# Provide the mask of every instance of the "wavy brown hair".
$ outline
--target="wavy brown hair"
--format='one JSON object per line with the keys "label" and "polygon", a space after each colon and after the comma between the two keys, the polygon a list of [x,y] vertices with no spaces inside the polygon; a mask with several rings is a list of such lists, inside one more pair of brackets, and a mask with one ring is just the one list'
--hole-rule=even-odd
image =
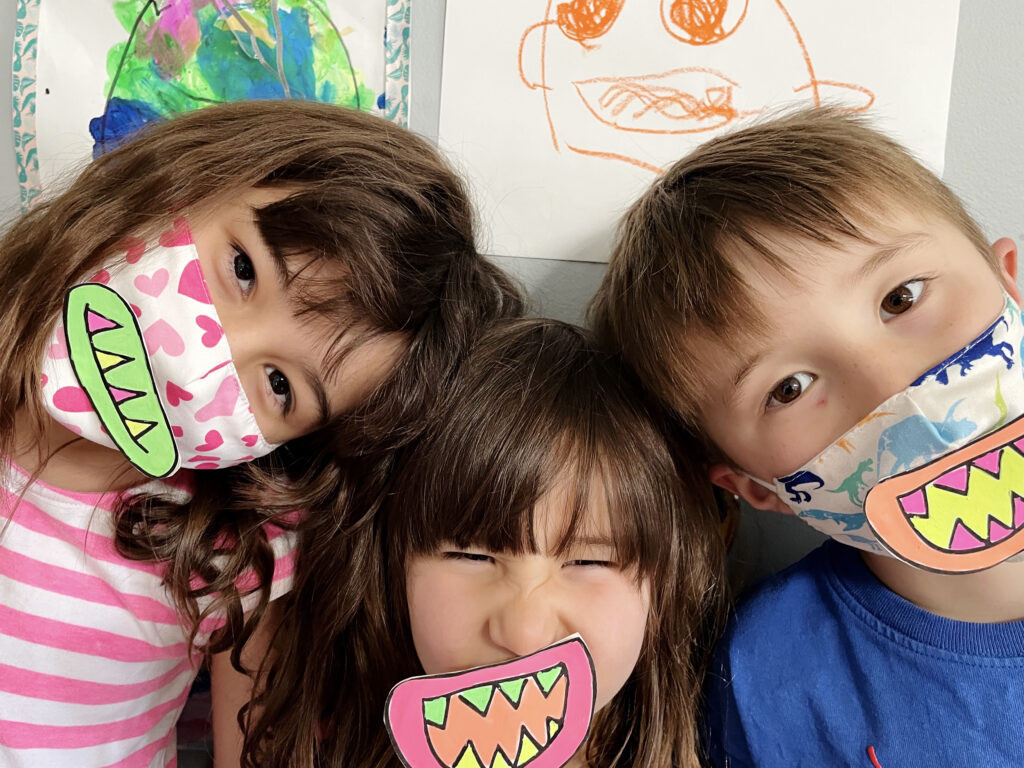
{"label": "wavy brown hair", "polygon": [[314,542],[304,551],[277,653],[257,703],[264,709],[249,741],[251,764],[369,768],[399,767],[382,722],[387,691],[402,678],[423,673],[410,636],[404,567],[411,555],[436,551],[445,541],[511,552],[537,551],[533,525],[534,507],[565,477],[584,479],[569,496],[568,521],[560,546],[566,548],[585,519],[593,482],[600,483],[609,503],[617,561],[651,587],[652,603],[642,655],[629,681],[596,717],[585,752],[590,766],[606,768],[680,768],[698,765],[696,710],[706,654],[722,622],[724,550],[711,489],[699,466],[689,460],[691,439],[669,428],[662,414],[641,399],[639,387],[614,357],[595,348],[586,331],[554,320],[520,320],[500,324],[476,345],[434,416],[431,431],[397,457],[392,490],[380,499],[379,508],[342,535]]}
{"label": "wavy brown hair", "polygon": [[[279,186],[289,196],[256,211],[256,221],[272,252],[286,262],[295,259],[335,265],[304,291],[300,311],[327,318],[338,328],[330,363],[339,364],[353,345],[380,333],[401,333],[408,343],[394,371],[361,405],[318,430],[248,464],[221,470],[196,472],[192,497],[185,503],[154,495],[126,498],[117,514],[116,547],[128,558],[166,563],[166,583],[193,637],[202,618],[215,613],[228,617],[226,626],[210,643],[211,652],[231,648],[238,668],[240,650],[267,606],[274,559],[263,525],[271,520],[287,526],[295,509],[311,510],[305,520],[318,522],[316,509],[345,509],[357,484],[374,485],[390,452],[415,436],[436,390],[480,328],[495,318],[521,312],[519,292],[506,276],[480,256],[474,246],[472,213],[463,184],[425,140],[372,115],[315,102],[265,101],[213,106],[147,128],[143,135],[91,163],[64,192],[44,202],[12,224],[0,241],[0,444],[0,455],[11,455],[16,411],[27,407],[41,427],[46,417],[38,395],[38,367],[66,291],[112,258],[125,235],[152,237],[180,214],[201,216],[203,209],[244,188]],[[241,580],[256,607],[246,616],[238,577],[250,571],[256,577]]]}

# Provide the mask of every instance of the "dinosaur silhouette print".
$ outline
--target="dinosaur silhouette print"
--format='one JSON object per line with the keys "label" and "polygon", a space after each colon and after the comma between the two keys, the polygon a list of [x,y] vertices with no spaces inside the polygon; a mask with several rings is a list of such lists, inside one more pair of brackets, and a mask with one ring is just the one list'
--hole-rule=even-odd
{"label": "dinosaur silhouette print", "polygon": [[830,511],[818,509],[804,509],[799,512],[800,517],[809,518],[822,521],[830,520],[843,526],[842,531],[846,532],[858,530],[864,526],[867,522],[865,513],[846,513]]}
{"label": "dinosaur silhouette print", "polygon": [[955,409],[964,401],[960,399],[953,404],[942,422],[932,422],[920,414],[914,414],[886,428],[879,437],[877,450],[878,458],[876,466],[881,467],[884,454],[888,452],[894,457],[894,463],[887,474],[893,474],[910,469],[923,461],[946,451],[950,444],[968,437],[976,430],[976,424],[967,419],[954,419]]}
{"label": "dinosaur silhouette print", "polygon": [[1013,365],[1013,355],[1015,351],[1012,345],[1006,342],[995,343],[994,336],[1001,324],[1008,331],[1008,323],[1005,317],[1000,317],[983,335],[968,347],[934,367],[920,376],[911,386],[917,386],[932,376],[941,384],[948,385],[948,376],[954,366],[960,366],[960,373],[961,377],[971,370],[974,364],[989,356],[1002,358],[1009,371]]}
{"label": "dinosaur silhouette print", "polygon": [[791,500],[798,503],[811,501],[811,495],[809,491],[817,490],[824,486],[824,480],[817,475],[807,470],[800,470],[792,474],[779,479],[789,494]]}
{"label": "dinosaur silhouette print", "polygon": [[846,478],[842,482],[838,487],[829,491],[831,493],[846,493],[851,503],[855,505],[861,504],[862,500],[860,495],[862,490],[866,485],[863,480],[863,476],[865,472],[870,471],[874,463],[872,459],[868,458],[863,461],[858,465],[857,469]]}

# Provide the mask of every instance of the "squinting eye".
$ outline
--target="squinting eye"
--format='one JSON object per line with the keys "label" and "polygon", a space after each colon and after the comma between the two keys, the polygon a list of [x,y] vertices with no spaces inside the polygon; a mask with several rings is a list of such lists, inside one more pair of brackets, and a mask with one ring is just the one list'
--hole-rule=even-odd
{"label": "squinting eye", "polygon": [[233,263],[234,274],[243,293],[248,293],[251,289],[256,277],[254,267],[250,258],[243,252],[236,250]]}
{"label": "squinting eye", "polygon": [[606,568],[615,567],[615,563],[608,561],[579,559],[567,562],[565,565],[579,567],[601,567]]}
{"label": "squinting eye", "polygon": [[291,405],[291,393],[290,384],[286,376],[276,369],[269,366],[265,366],[265,370],[271,389],[275,397],[281,405],[285,413],[289,412]]}
{"label": "squinting eye", "polygon": [[458,551],[447,551],[443,553],[443,558],[451,560],[463,560],[473,562],[490,562],[494,559],[488,555],[479,553]]}
{"label": "squinting eye", "polygon": [[906,312],[920,298],[924,285],[924,280],[916,279],[904,283],[893,290],[882,300],[880,307],[880,312],[883,320],[888,320],[895,316]]}
{"label": "squinting eye", "polygon": [[773,408],[788,404],[798,399],[805,390],[812,384],[815,379],[814,375],[804,372],[800,372],[791,375],[779,382],[769,395],[767,407]]}

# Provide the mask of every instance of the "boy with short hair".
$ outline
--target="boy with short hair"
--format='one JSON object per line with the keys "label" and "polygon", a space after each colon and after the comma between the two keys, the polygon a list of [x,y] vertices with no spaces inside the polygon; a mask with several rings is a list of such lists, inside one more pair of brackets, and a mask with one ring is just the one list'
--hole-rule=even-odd
{"label": "boy with short hair", "polygon": [[953,194],[906,151],[856,118],[826,108],[789,114],[713,140],[674,165],[627,213],[603,284],[590,309],[596,330],[631,363],[652,393],[708,437],[711,481],[759,508],[795,514],[836,539],[763,584],[741,606],[720,645],[708,688],[708,754],[716,766],[860,766],[882,768],[1024,765],[1024,494],[1024,373],[1016,246],[1006,238],[990,246]]}

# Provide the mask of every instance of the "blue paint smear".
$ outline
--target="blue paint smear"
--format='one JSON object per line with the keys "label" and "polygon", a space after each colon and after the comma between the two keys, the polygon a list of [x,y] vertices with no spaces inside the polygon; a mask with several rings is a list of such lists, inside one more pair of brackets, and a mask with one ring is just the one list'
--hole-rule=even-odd
{"label": "blue paint smear", "polygon": [[200,14],[202,42],[196,55],[196,61],[206,82],[218,89],[216,96],[218,101],[234,101],[258,99],[309,98],[317,93],[313,63],[313,46],[308,13],[300,8],[290,12],[278,11],[278,18],[285,43],[282,53],[282,70],[290,91],[287,95],[277,73],[276,49],[257,40],[259,52],[267,66],[261,63],[248,48],[248,39],[243,49],[232,33],[217,22],[216,14]]}
{"label": "blue paint smear", "polygon": [[128,100],[115,97],[111,99],[104,116],[97,117],[90,120],[89,129],[94,141],[93,150],[93,160],[127,142],[139,130],[150,123],[162,121],[162,116],[147,103],[142,101]]}

